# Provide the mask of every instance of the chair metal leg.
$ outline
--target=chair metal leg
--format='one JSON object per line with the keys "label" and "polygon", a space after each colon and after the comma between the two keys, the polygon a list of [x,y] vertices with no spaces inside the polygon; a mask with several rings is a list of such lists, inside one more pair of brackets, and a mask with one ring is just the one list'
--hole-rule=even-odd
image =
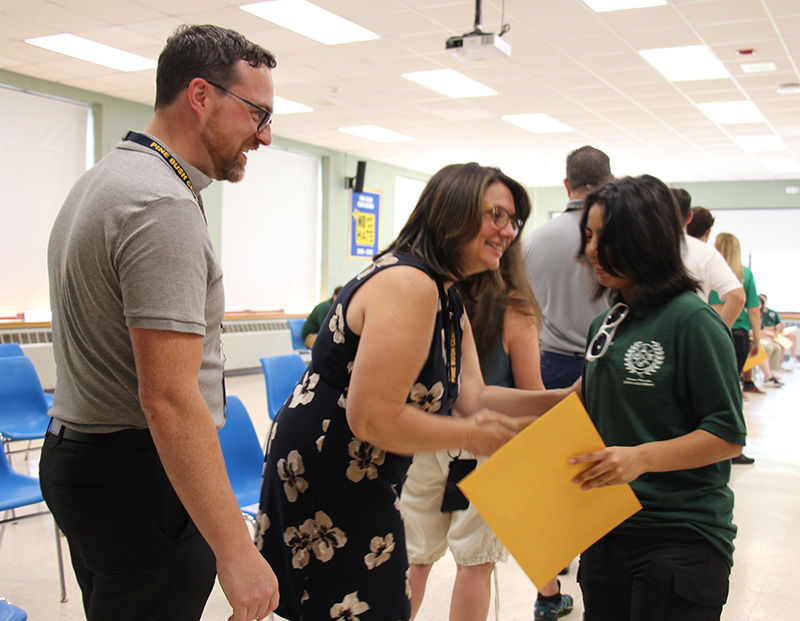
{"label": "chair metal leg", "polygon": [[68,602],[68,598],[66,592],[65,576],[63,562],[63,556],[61,542],[61,533],[57,524],[54,519],[55,530],[56,546],[59,569],[59,573],[61,593],[61,603]]}

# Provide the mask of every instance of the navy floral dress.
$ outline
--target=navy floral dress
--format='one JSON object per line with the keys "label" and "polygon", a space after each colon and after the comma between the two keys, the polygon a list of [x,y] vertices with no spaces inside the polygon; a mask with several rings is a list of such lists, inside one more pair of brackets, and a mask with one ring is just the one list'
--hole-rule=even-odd
{"label": "navy floral dress", "polygon": [[[256,544],[278,577],[281,601],[276,614],[291,620],[404,621],[410,617],[410,592],[404,528],[398,507],[398,493],[412,458],[387,452],[353,436],[345,415],[348,385],[360,337],[348,328],[345,317],[352,294],[376,272],[399,265],[413,266],[431,275],[427,267],[406,255],[385,254],[343,287],[333,304],[314,344],[312,361],[298,384],[275,418],[265,464]],[[427,360],[407,399],[430,413],[447,413],[459,391],[464,307],[453,287],[447,293],[439,282],[439,305],[434,332]]]}

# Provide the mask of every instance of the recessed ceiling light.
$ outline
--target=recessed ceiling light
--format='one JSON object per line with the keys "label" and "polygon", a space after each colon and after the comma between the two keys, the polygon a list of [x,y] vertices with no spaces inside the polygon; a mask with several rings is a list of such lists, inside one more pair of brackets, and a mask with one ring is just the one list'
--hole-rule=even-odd
{"label": "recessed ceiling light", "polygon": [[776,159],[762,160],[761,165],[769,171],[773,173],[793,173],[800,172],[800,160],[788,158],[783,159]]}
{"label": "recessed ceiling light", "polygon": [[103,66],[127,72],[153,69],[157,67],[157,62],[149,58],[134,54],[67,33],[25,39],[26,43],[45,49]]}
{"label": "recessed ceiling light", "polygon": [[776,71],[778,66],[773,62],[764,62],[760,63],[747,63],[740,65],[744,73],[756,73]]}
{"label": "recessed ceiling light", "polygon": [[355,136],[376,142],[385,143],[405,142],[412,141],[412,137],[390,130],[373,125],[363,125],[359,126],[348,126],[338,128],[338,131]]}
{"label": "recessed ceiling light", "polygon": [[583,0],[584,3],[596,12],[605,12],[641,8],[666,5],[667,0]]}
{"label": "recessed ceiling light", "polygon": [[725,102],[714,102],[702,103],[698,105],[699,109],[710,119],[718,124],[737,124],[763,122],[764,118],[758,108],[751,101],[729,101]]}
{"label": "recessed ceiling light", "polygon": [[371,31],[304,0],[271,0],[250,4],[242,5],[238,7],[251,14],[282,27],[324,44],[330,45],[378,39],[379,35]]}
{"label": "recessed ceiling light", "polygon": [[737,144],[747,151],[754,152],[760,152],[786,150],[787,146],[780,137],[773,135],[757,135],[755,136],[743,136],[734,138]]}
{"label": "recessed ceiling light", "polygon": [[788,186],[785,189],[785,193],[793,195],[800,194],[800,186]]}
{"label": "recessed ceiling light", "polygon": [[800,83],[786,83],[788,84],[783,84],[778,87],[777,92],[780,94],[796,94],[800,93]]}
{"label": "recessed ceiling light", "polygon": [[707,46],[701,45],[679,47],[646,49],[639,51],[640,55],[670,81],[686,81],[727,78],[731,76],[727,69]]}
{"label": "recessed ceiling light", "polygon": [[402,74],[403,77],[422,86],[453,98],[462,98],[492,96],[497,95],[496,91],[452,69],[440,69],[428,71],[414,72]]}
{"label": "recessed ceiling light", "polygon": [[274,96],[274,111],[276,115],[283,115],[308,112],[313,111],[313,108],[303,104],[277,96]]}
{"label": "recessed ceiling light", "polygon": [[503,120],[533,133],[542,134],[575,132],[573,128],[543,113],[533,113],[531,114],[505,115],[500,118]]}

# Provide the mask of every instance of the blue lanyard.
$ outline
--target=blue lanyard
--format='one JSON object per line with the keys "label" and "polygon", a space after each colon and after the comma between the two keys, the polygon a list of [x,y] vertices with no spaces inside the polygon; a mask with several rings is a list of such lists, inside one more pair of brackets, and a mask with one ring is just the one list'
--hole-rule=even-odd
{"label": "blue lanyard", "polygon": [[148,148],[157,153],[166,161],[176,174],[186,185],[192,193],[193,197],[197,200],[197,195],[194,190],[188,175],[180,164],[171,153],[155,140],[137,132],[130,131],[122,140],[132,141]]}

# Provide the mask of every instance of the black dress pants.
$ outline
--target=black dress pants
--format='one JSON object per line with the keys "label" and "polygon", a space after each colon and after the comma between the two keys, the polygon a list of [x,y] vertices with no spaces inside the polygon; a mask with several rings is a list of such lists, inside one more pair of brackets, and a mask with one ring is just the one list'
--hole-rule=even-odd
{"label": "black dress pants", "polygon": [[68,541],[73,567],[82,592],[87,621],[196,621],[200,618],[214,583],[216,572],[214,555],[182,505],[166,476],[155,448],[129,448],[81,443],[48,434],[43,447],[40,465],[40,479],[44,499]]}

